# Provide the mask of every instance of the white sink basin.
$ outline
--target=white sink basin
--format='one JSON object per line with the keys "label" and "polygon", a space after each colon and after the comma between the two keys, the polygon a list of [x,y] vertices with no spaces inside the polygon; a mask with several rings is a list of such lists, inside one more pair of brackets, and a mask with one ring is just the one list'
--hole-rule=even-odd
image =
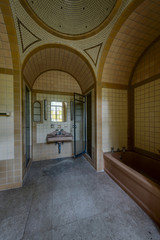
{"label": "white sink basin", "polygon": [[69,142],[73,140],[73,137],[71,136],[65,136],[67,137],[63,136],[57,136],[53,137],[48,137],[47,139],[47,143],[60,142]]}

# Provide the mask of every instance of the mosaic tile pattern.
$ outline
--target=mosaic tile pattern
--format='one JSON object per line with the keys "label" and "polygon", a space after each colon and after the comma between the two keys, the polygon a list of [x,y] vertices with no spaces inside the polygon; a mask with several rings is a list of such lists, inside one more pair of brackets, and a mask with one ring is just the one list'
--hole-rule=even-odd
{"label": "mosaic tile pattern", "polygon": [[70,75],[67,73],[60,71],[49,71],[40,75],[36,80],[33,86],[33,89],[35,89],[47,91],[66,92],[72,93],[73,92],[82,94],[80,93],[82,93],[79,85],[75,79]]}
{"label": "mosaic tile pattern", "polygon": [[148,151],[155,153],[159,153],[160,147],[160,79],[159,79],[143,85],[139,87],[135,88],[135,147]]}
{"label": "mosaic tile pattern", "polygon": [[152,1],[148,0],[145,0],[128,18],[122,26],[116,36],[112,44],[107,56],[104,66],[102,81],[105,82],[124,84],[128,84],[132,70],[136,62],[140,56],[149,44],[159,36],[160,23],[159,18],[160,20],[160,7],[159,0]]}
{"label": "mosaic tile pattern", "polygon": [[[94,0],[82,1],[84,0],[76,1],[65,1],[53,0],[55,1],[49,0],[41,0],[37,1],[27,0],[30,7],[37,16],[39,18],[48,26],[52,29],[65,34],[69,34],[73,35],[86,33],[92,30],[101,24],[105,20],[112,10],[116,3],[116,0],[100,0],[98,1]],[[63,14],[63,20],[61,19]]]}
{"label": "mosaic tile pattern", "polygon": [[8,117],[4,116],[0,116],[0,161],[3,160],[13,159],[14,157],[14,117],[13,110],[14,112],[13,105],[13,77],[12,75],[0,74],[0,113],[8,113],[11,115]]}
{"label": "mosaic tile pattern", "polygon": [[103,88],[102,91],[102,147],[102,151],[105,152],[111,151],[111,147],[114,147],[115,151],[118,148],[122,149],[122,147],[126,147],[127,149],[127,121],[128,123],[127,116],[127,90],[126,90]]}
{"label": "mosaic tile pattern", "polygon": [[135,71],[133,76],[132,83],[133,84],[137,83],[149,78],[158,74],[160,74],[160,41],[159,39],[154,45],[150,47],[146,53],[142,58],[139,63]]}
{"label": "mosaic tile pattern", "polygon": [[[122,0],[122,3],[117,12],[117,13],[113,19],[108,23],[107,27],[94,36],[91,37],[87,39],[78,40],[78,41],[62,39],[55,36],[47,32],[42,28],[30,17],[22,6],[19,1],[14,1],[10,0],[10,2],[12,10],[16,28],[19,44],[19,49],[21,57],[21,61],[23,61],[29,52],[34,49],[34,48],[44,44],[51,43],[59,42],[58,43],[66,45],[66,44],[71,47],[78,50],[80,53],[86,57],[92,66],[96,73],[97,71],[100,58],[104,45],[103,44],[98,60],[97,65],[96,67],[88,55],[87,56],[83,50],[97,45],[101,42],[105,43],[113,27],[122,13],[125,9],[132,1],[133,0]],[[42,39],[42,41],[31,46],[23,53],[22,50],[21,44],[20,35],[17,22],[17,17],[37,36]],[[26,45],[28,40],[28,44],[30,43],[30,39],[26,35]]]}
{"label": "mosaic tile pattern", "polygon": [[94,78],[92,73],[90,69],[86,63],[79,56],[72,52],[66,49],[58,48],[54,47],[56,48],[49,48],[43,49],[36,53],[29,59],[24,68],[24,75],[26,79],[29,83],[32,86],[36,78],[42,73],[48,70],[53,70],[51,69],[59,70],[70,73],[78,82],[81,87],[83,92],[84,92],[94,84]]}
{"label": "mosaic tile pattern", "polygon": [[93,46],[87,49],[84,49],[84,50],[86,53],[90,58],[93,62],[96,67],[97,63],[101,49],[102,45],[102,43],[99,44],[95,46]]}
{"label": "mosaic tile pattern", "polygon": [[39,41],[41,41],[41,39],[39,38],[26,27],[18,18],[17,19],[19,30],[21,41],[22,51],[25,52],[27,48],[28,48],[35,43]]}
{"label": "mosaic tile pattern", "polygon": [[11,52],[10,47],[9,41],[8,39],[8,35],[6,27],[3,16],[0,8],[0,68],[2,68],[13,69],[12,60]]}

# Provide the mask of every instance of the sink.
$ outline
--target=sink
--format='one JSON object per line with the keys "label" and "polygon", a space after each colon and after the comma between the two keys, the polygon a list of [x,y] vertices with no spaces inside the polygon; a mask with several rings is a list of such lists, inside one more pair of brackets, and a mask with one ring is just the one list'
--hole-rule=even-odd
{"label": "sink", "polygon": [[47,134],[46,141],[47,139],[47,143],[51,143],[66,142],[71,142],[73,139],[72,134],[70,133],[65,132],[62,128],[59,132],[58,130],[51,132],[53,133]]}
{"label": "sink", "polygon": [[72,136],[65,136],[67,137],[63,136],[56,136],[54,137],[48,137],[47,139],[47,143],[62,142],[68,142],[72,141]]}
{"label": "sink", "polygon": [[72,134],[70,133],[65,132],[62,128],[59,132],[58,128],[57,130],[52,132],[53,133],[47,134],[46,139],[47,143],[55,143],[57,145],[58,143],[58,152],[60,155],[61,151],[61,145],[65,142],[71,142],[72,140]]}

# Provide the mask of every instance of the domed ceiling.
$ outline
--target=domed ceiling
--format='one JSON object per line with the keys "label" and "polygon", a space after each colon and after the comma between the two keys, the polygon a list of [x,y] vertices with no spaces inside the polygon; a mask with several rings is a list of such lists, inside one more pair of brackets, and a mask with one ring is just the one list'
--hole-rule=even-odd
{"label": "domed ceiling", "polygon": [[21,3],[35,20],[45,28],[58,34],[62,37],[65,35],[82,35],[92,31],[98,28],[102,25],[106,26],[107,17],[109,16],[116,4],[116,0],[75,0],[41,0],[38,1],[34,0],[20,0]]}

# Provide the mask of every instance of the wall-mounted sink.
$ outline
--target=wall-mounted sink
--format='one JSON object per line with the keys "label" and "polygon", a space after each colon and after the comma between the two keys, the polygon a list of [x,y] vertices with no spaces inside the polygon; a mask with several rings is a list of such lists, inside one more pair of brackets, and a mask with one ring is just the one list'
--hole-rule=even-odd
{"label": "wall-mounted sink", "polygon": [[72,136],[68,137],[62,136],[58,136],[54,137],[48,137],[47,139],[47,143],[61,142],[68,142],[72,141]]}
{"label": "wall-mounted sink", "polygon": [[58,130],[51,132],[53,133],[47,134],[46,141],[47,139],[47,143],[51,143],[62,142],[68,142],[72,141],[72,137],[73,138],[71,133],[69,133],[65,132],[62,128],[59,132]]}
{"label": "wall-mounted sink", "polygon": [[65,132],[62,128],[61,130],[57,130],[52,132],[53,133],[47,134],[46,141],[47,139],[47,143],[53,143],[58,144],[58,152],[60,155],[61,151],[61,144],[63,144],[65,142],[71,142],[72,140],[72,134],[70,133]]}

